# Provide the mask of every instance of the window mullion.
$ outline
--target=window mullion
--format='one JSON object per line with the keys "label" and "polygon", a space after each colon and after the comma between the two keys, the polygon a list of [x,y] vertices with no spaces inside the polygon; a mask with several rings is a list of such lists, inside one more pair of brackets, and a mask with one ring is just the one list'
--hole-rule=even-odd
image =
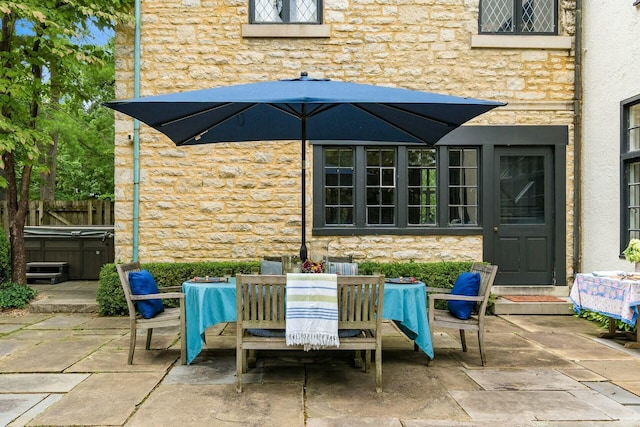
{"label": "window mullion", "polygon": [[362,228],[366,227],[366,169],[366,147],[360,145],[355,148],[355,198],[354,209],[355,227]]}

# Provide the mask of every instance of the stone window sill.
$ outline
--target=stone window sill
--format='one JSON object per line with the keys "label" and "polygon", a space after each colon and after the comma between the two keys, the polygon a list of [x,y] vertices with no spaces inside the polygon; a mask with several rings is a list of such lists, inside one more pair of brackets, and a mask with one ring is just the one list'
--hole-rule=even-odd
{"label": "stone window sill", "polygon": [[471,44],[472,48],[489,48],[512,49],[551,49],[566,50],[571,49],[573,38],[568,36],[525,36],[485,35],[472,35],[472,39]]}
{"label": "stone window sill", "polygon": [[326,38],[330,37],[330,25],[306,24],[244,24],[242,27],[242,37],[249,38],[316,38]]}

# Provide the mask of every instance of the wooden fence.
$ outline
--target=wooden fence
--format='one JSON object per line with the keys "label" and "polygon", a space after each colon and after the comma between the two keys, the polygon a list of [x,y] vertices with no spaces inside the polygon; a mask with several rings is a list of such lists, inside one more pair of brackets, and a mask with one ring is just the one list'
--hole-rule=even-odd
{"label": "wooden fence", "polygon": [[[25,226],[55,226],[84,225],[88,226],[93,225],[114,225],[114,202],[99,200],[65,201],[49,201],[40,200],[29,202],[29,208]],[[6,201],[0,202],[0,216],[4,229],[8,231],[8,214]]]}

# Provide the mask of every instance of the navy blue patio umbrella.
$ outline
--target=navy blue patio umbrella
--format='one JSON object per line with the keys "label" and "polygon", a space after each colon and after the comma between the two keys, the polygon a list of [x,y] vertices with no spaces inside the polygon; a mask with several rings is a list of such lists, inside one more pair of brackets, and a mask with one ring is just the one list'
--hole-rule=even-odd
{"label": "navy blue patio umbrella", "polygon": [[445,135],[471,119],[506,103],[437,94],[412,90],[310,78],[303,71],[300,78],[238,85],[108,102],[103,105],[137,119],[166,135],[178,146],[226,142],[291,140],[302,140],[302,242],[299,254],[303,260],[307,257],[305,234],[305,196],[306,140],[354,141],[375,141],[396,144],[418,143],[433,145]]}

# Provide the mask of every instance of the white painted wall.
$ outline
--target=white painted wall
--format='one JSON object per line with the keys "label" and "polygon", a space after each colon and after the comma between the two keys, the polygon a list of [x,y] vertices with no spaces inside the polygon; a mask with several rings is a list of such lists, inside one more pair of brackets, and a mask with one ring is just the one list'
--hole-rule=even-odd
{"label": "white painted wall", "polygon": [[620,237],[620,101],[640,94],[640,6],[634,7],[632,0],[583,0],[583,102],[581,196],[582,203],[580,215],[581,249],[581,272],[618,269],[629,271],[634,267],[623,258],[619,259]]}

